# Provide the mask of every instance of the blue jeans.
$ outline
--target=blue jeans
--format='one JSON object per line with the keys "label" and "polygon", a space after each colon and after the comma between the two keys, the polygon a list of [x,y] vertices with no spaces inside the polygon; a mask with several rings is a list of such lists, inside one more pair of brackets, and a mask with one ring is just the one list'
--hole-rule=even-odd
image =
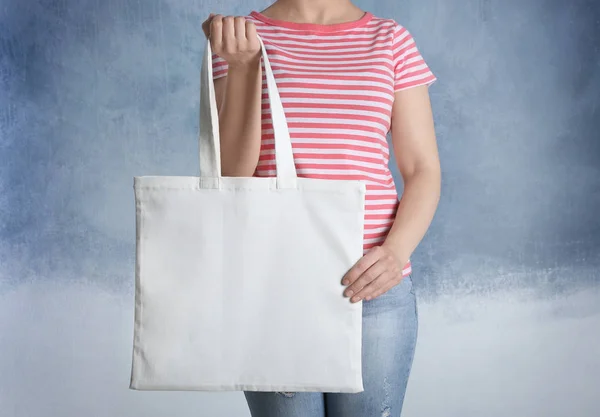
{"label": "blue jeans", "polygon": [[418,323],[416,302],[411,277],[407,276],[399,284],[386,293],[373,300],[363,302],[363,337],[362,358],[364,391],[356,394],[322,393],[296,393],[244,392],[252,417],[400,417],[405,393],[416,345]]}

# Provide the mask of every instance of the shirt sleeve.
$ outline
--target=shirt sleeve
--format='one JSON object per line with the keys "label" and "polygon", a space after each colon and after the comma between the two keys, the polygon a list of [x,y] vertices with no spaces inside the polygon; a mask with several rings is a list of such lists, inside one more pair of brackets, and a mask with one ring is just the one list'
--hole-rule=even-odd
{"label": "shirt sleeve", "polygon": [[437,79],[430,69],[421,55],[412,36],[406,28],[396,23],[394,31],[393,48],[394,82],[394,91],[396,92],[409,88],[424,85],[432,85]]}
{"label": "shirt sleeve", "polygon": [[215,79],[221,78],[227,75],[228,66],[227,61],[220,57],[218,55],[213,53],[212,56],[213,79],[217,80]]}

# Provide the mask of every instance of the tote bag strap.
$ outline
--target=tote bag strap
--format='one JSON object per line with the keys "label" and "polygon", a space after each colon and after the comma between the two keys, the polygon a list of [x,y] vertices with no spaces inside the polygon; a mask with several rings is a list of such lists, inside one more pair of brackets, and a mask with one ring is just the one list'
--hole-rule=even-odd
{"label": "tote bag strap", "polygon": [[[200,171],[200,177],[216,178],[221,177],[220,154],[219,118],[217,109],[213,78],[212,55],[210,41],[208,41],[206,47],[201,73],[200,122],[199,147]],[[280,97],[264,43],[259,36],[267,82],[268,100],[271,112],[274,134],[277,183],[277,188],[295,188],[297,176],[293,156],[291,141],[288,127]]]}

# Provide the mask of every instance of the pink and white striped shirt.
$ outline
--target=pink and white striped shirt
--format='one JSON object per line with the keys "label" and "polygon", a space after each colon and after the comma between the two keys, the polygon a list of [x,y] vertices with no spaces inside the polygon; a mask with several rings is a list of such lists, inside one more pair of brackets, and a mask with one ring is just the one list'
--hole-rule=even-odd
{"label": "pink and white striped shirt", "polygon": [[[376,17],[368,12],[358,21],[331,25],[297,23],[275,20],[253,10],[247,18],[254,22],[267,50],[287,118],[298,176],[311,178],[364,180],[366,188],[364,251],[383,243],[393,223],[398,205],[398,196],[389,167],[389,148],[386,136],[390,129],[394,93],[409,88],[433,83],[436,79],[423,59],[410,33],[393,20]],[[262,118],[262,138],[259,162],[255,176],[275,176],[273,132],[268,108],[266,82],[263,71]],[[214,79],[227,75],[227,62],[214,54],[213,59]],[[403,269],[403,276],[409,275],[412,270],[410,260]]]}

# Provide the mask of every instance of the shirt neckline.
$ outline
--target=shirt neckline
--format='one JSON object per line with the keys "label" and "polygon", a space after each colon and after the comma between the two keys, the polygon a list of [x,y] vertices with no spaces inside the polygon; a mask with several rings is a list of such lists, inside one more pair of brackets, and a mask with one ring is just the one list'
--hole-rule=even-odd
{"label": "shirt neckline", "polygon": [[353,21],[334,24],[326,24],[300,23],[274,19],[268,17],[257,11],[252,11],[249,15],[269,25],[292,29],[323,32],[328,32],[346,30],[362,26],[368,23],[373,17],[372,13],[367,11],[360,19]]}

